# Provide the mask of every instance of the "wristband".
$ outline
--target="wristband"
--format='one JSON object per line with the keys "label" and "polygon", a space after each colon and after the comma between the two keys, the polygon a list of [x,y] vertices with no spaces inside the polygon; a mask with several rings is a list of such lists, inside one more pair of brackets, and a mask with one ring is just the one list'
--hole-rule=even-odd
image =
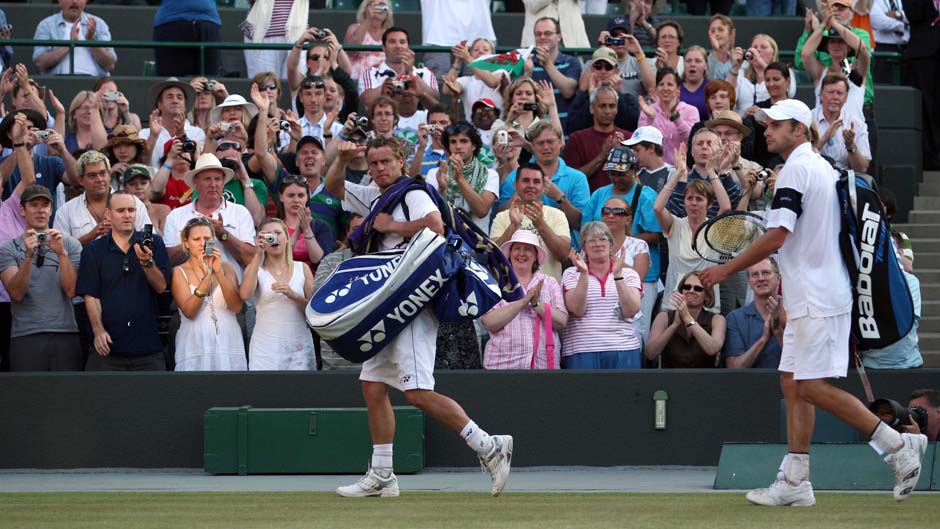
{"label": "wristband", "polygon": [[314,236],[312,235],[310,236],[305,236],[303,237],[307,240],[311,240],[314,239]]}
{"label": "wristband", "polygon": [[693,327],[693,326],[697,325],[697,322],[694,320],[686,324],[686,327],[689,328]]}
{"label": "wristband", "polygon": [[14,148],[25,147],[25,142],[21,142],[23,143],[14,143],[13,146]]}
{"label": "wristband", "polygon": [[343,133],[341,130],[337,135],[338,138],[342,141],[347,141],[348,139]]}
{"label": "wristband", "polygon": [[614,277],[614,281],[622,281],[624,279],[621,275],[621,277]]}
{"label": "wristband", "polygon": [[172,165],[171,165],[168,163],[164,163],[161,167],[169,171],[172,171]]}

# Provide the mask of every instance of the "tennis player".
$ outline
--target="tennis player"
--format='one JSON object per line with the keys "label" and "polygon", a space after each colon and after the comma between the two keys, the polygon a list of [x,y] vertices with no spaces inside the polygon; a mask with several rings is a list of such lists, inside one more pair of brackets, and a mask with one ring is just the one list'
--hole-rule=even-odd
{"label": "tennis player", "polygon": [[[396,338],[372,358],[363,363],[360,377],[373,445],[373,453],[369,470],[357,483],[337,488],[338,495],[349,497],[399,497],[399,487],[393,469],[393,442],[395,430],[395,416],[387,393],[390,386],[403,392],[407,401],[461,436],[478,455],[482,465],[492,477],[491,493],[495,496],[502,492],[509,475],[514,438],[507,435],[489,435],[472,421],[456,401],[434,391],[434,369],[438,321],[429,308],[424,308]],[[379,137],[362,146],[346,141],[338,146],[338,158],[329,170],[325,186],[330,193],[343,200],[343,209],[366,217],[384,192],[405,175],[405,157],[398,139]],[[382,213],[375,217],[372,228],[383,234],[379,247],[381,252],[399,247],[425,227],[443,235],[444,224],[439,210],[427,192],[411,191],[404,197],[409,211],[407,216],[401,204],[394,208],[392,214]],[[369,174],[375,186],[358,185],[344,180],[348,161],[360,155],[364,149],[368,160]]]}
{"label": "tennis player", "polygon": [[768,220],[768,230],[739,256],[728,263],[703,270],[699,277],[706,286],[711,286],[779,251],[778,259],[783,280],[783,297],[788,319],[783,338],[780,366],[782,391],[786,400],[788,448],[776,480],[767,488],[750,491],[746,496],[751,503],[773,506],[813,506],[815,499],[809,476],[809,451],[817,406],[844,421],[871,438],[871,445],[895,470],[894,498],[900,502],[913,491],[918,479],[927,442],[926,436],[918,434],[900,434],[878,419],[859,399],[827,382],[827,378],[846,377],[853,297],[849,277],[839,251],[840,216],[836,191],[837,173],[824,159],[814,152],[808,138],[812,118],[810,109],[800,101],[788,99],[777,102],[768,109],[758,111],[756,118],[767,126],[765,136],[769,151],[780,155],[786,162],[778,177]]}

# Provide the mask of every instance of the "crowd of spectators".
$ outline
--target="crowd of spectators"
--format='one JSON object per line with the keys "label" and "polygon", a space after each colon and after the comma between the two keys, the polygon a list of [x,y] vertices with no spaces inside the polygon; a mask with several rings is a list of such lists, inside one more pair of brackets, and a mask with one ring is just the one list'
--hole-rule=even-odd
{"label": "crowd of spectators", "polygon": [[[423,43],[452,49],[420,56],[407,29],[397,26],[388,0],[364,0],[346,32],[313,26],[307,1],[256,0],[245,17],[244,42],[293,44],[289,50],[244,50],[249,88],[239,95],[214,75],[197,75],[190,55],[164,48],[155,58],[162,80],[151,85],[146,101],[130,101],[110,76],[118,59],[106,21],[85,11],[85,0],[59,0],[61,10],[38,24],[35,39],[101,40],[102,47],[79,47],[70,61],[68,47],[36,46],[29,61],[12,59],[20,52],[1,49],[0,96],[7,100],[0,128],[2,199],[0,207],[0,368],[15,370],[276,370],[355,369],[304,325],[305,304],[339,263],[353,255],[345,240],[363,221],[360,208],[323,187],[327,174],[362,189],[374,185],[365,146],[396,137],[411,177],[425,179],[499,245],[525,290],[523,300],[500,303],[473,326],[440,326],[437,353],[445,365],[492,369],[705,368],[776,368],[786,322],[785,291],[774,259],[762,261],[711,290],[703,287],[697,273],[710,265],[691,249],[696,230],[709,218],[734,209],[761,212],[768,208],[781,158],[768,151],[757,111],[794,95],[801,68],[816,88],[814,147],[838,168],[874,172],[873,73],[880,76],[872,45],[903,52],[905,81],[924,90],[925,167],[935,162],[934,123],[938,31],[934,1],[828,1],[807,10],[794,66],[781,61],[779,44],[763,33],[745,43],[736,41],[730,1],[688,2],[689,12],[715,13],[697,22],[707,27],[708,42],[686,42],[682,25],[661,15],[653,0],[623,1],[626,14],[612,17],[598,35],[587,35],[580,13],[606,9],[606,2],[528,2],[521,46],[534,46],[519,75],[471,64],[496,50],[488,2],[422,1]],[[154,23],[153,40],[220,40],[221,23],[214,2],[162,2]],[[922,363],[914,329],[893,354],[873,355],[872,367],[915,367]],[[28,73],[75,75],[69,108]],[[916,300],[920,298],[909,241],[900,233],[896,245]],[[748,2],[748,14],[795,14],[795,2]],[[928,57],[907,52],[919,38],[935,47]],[[380,46],[376,51],[346,53],[343,44]],[[593,46],[589,61],[561,50]],[[855,24],[868,20],[875,36]],[[889,211],[894,197],[882,189]]]}

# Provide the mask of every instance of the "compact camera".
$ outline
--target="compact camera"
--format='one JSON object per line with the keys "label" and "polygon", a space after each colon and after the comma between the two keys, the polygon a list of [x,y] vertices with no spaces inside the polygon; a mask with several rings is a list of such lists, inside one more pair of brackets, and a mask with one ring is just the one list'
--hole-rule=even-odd
{"label": "compact camera", "polygon": [[224,133],[230,133],[235,131],[235,125],[231,123],[225,122],[221,122],[220,125],[220,131]]}
{"label": "compact camera", "polygon": [[538,111],[539,107],[538,103],[524,103],[521,108],[525,111],[530,111],[534,112]]}
{"label": "compact camera", "polygon": [[754,54],[750,51],[746,51],[744,55],[745,60],[750,61],[752,61],[754,57]]}
{"label": "compact camera", "polygon": [[216,242],[213,238],[205,241],[204,250],[204,257],[209,257],[215,254],[214,253]]}
{"label": "compact camera", "polygon": [[196,142],[187,138],[183,138],[180,143],[180,152],[185,153],[195,153],[196,149]]}
{"label": "compact camera", "polygon": [[282,131],[289,131],[291,127],[291,125],[289,121],[285,120],[279,120],[279,129]]}
{"label": "compact camera", "polygon": [[212,91],[216,85],[216,81],[207,81],[203,83],[204,87],[204,91]]}
{"label": "compact camera", "polygon": [[363,128],[368,127],[369,123],[369,120],[367,116],[356,116],[355,121],[356,125]]}
{"label": "compact camera", "polygon": [[321,29],[313,30],[313,34],[317,39],[322,40],[327,38],[329,34],[325,31]]}
{"label": "compact camera", "polygon": [[435,133],[436,129],[436,125],[435,124],[431,124],[429,125],[428,126],[428,133],[429,135],[433,135]]}
{"label": "compact camera", "polygon": [[625,37],[612,37],[608,36],[605,40],[605,46],[621,46],[625,45],[626,41]]}
{"label": "compact camera", "polygon": [[115,102],[119,100],[120,94],[117,90],[110,90],[105,92],[104,92],[102,97],[104,101]]}
{"label": "compact camera", "polygon": [[769,172],[765,169],[760,170],[762,171],[757,172],[756,177],[757,181],[763,181],[769,176]]}
{"label": "compact camera", "polygon": [[238,171],[238,165],[237,161],[230,158],[224,158],[220,160],[220,164],[224,167],[236,172]]}
{"label": "compact camera", "polygon": [[388,5],[386,4],[380,4],[378,7],[380,10],[386,13],[390,12],[388,11],[390,10]]}
{"label": "compact camera", "polygon": [[48,241],[48,233],[44,232],[37,232],[36,235],[37,242],[41,244],[46,244]]}
{"label": "compact camera", "polygon": [[509,133],[505,130],[499,130],[497,133],[497,144],[502,145],[508,145],[509,141]]}
{"label": "compact camera", "polygon": [[269,245],[273,245],[277,243],[278,239],[277,234],[269,232],[261,232],[261,236],[263,243]]}
{"label": "compact camera", "polygon": [[141,246],[152,249],[153,243],[153,224],[144,224],[143,236],[140,242]]}
{"label": "compact camera", "polygon": [[35,131],[35,133],[39,139],[39,140],[44,142],[48,140],[52,133],[52,131],[47,129],[48,130],[39,130]]}

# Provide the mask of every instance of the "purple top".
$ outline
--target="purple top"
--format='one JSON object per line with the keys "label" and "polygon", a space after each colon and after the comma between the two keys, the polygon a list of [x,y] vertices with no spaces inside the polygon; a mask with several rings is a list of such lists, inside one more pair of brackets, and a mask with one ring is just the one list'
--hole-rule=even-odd
{"label": "purple top", "polygon": [[[26,223],[20,212],[20,196],[15,190],[8,198],[0,203],[0,244],[5,243],[22,235],[26,228]],[[0,302],[9,302],[11,301],[8,293],[0,281]]]}

